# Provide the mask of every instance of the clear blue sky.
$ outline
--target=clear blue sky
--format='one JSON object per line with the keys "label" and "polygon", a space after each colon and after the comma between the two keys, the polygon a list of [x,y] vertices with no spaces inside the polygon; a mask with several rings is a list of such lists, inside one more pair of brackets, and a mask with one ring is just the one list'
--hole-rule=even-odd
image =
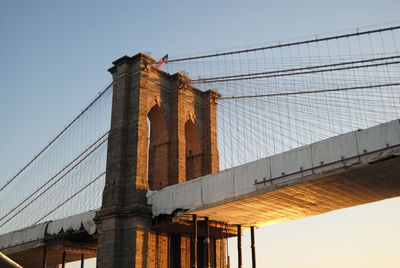
{"label": "clear blue sky", "polygon": [[[1,0],[0,8],[0,183],[11,176],[36,153],[112,80],[107,70],[112,61],[124,55],[133,55],[139,52],[151,52],[153,57],[158,58],[169,52],[170,58],[182,55],[258,44],[329,32],[333,32],[399,20],[400,0],[274,1],[98,1],[55,1],[35,1]],[[400,200],[394,199],[388,201],[261,229],[258,232],[259,267],[400,267],[400,259],[395,257],[400,247],[399,213],[393,213],[400,206]]]}

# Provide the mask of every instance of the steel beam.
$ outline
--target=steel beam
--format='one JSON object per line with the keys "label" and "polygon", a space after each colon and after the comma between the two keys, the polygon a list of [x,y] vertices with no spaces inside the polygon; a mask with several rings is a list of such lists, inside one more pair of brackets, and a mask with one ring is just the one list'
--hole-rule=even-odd
{"label": "steel beam", "polygon": [[255,242],[255,237],[254,228],[252,225],[250,229],[251,231],[251,244],[252,260],[252,268],[256,268],[256,259]]}
{"label": "steel beam", "polygon": [[43,246],[42,264],[42,268],[46,268],[47,258],[47,253],[46,246]]}
{"label": "steel beam", "polygon": [[83,268],[84,268],[84,253],[82,253],[81,256],[81,263],[80,267]]}
{"label": "steel beam", "polygon": [[204,220],[205,225],[205,229],[204,246],[204,267],[209,268],[210,268],[210,242],[209,225],[209,218],[207,217],[205,217],[205,222]]}
{"label": "steel beam", "polygon": [[242,233],[241,229],[241,225],[238,225],[237,228],[237,234],[238,236],[237,241],[238,257],[238,268],[242,268],[243,264],[242,263],[242,241],[241,237]]}
{"label": "steel beam", "polygon": [[197,263],[197,258],[198,252],[197,248],[198,234],[198,228],[197,215],[192,215],[193,228],[192,241],[192,250],[191,254],[192,258],[192,268],[197,268],[198,264]]}
{"label": "steel beam", "polygon": [[62,268],[65,268],[66,255],[66,251],[63,251],[62,260],[61,264],[62,262]]}

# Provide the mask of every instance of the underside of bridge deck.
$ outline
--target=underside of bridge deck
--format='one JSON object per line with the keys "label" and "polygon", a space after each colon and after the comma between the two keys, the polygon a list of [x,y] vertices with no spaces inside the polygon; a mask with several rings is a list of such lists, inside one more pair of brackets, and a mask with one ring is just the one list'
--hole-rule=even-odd
{"label": "underside of bridge deck", "polygon": [[[46,241],[41,241],[42,245],[37,247],[30,247],[26,245],[22,245],[8,249],[3,250],[9,257],[25,268],[34,268],[43,267],[43,260],[46,259],[46,267],[62,264],[63,260],[63,254],[65,257],[64,262],[66,263],[81,260],[82,257],[86,258],[91,258],[96,256],[96,240],[91,236],[83,232],[82,233],[69,236],[62,238],[46,239]],[[26,251],[21,248],[23,247],[27,247]],[[36,246],[39,242],[35,242]]]}
{"label": "underside of bridge deck", "polygon": [[[179,234],[193,235],[193,226],[192,217],[182,216],[178,217],[168,217],[167,221],[164,217],[161,220],[160,217],[155,218],[152,229],[158,232],[172,233]],[[237,231],[236,226],[233,227],[222,222],[210,221],[209,224],[209,235],[211,238],[220,239],[228,237],[232,237],[237,236]],[[204,230],[205,228],[205,223],[204,219],[198,219],[198,236],[203,237],[205,236]]]}
{"label": "underside of bridge deck", "polygon": [[56,235],[50,236],[37,240],[1,249],[3,253],[25,268],[35,268],[56,266],[60,264],[81,260],[82,258],[86,259],[96,257],[96,235],[89,235],[86,231],[82,230],[78,232],[72,232],[60,233]]}
{"label": "underside of bridge deck", "polygon": [[312,216],[321,214],[335,210],[400,196],[400,157],[395,157],[367,164],[367,166],[363,165],[357,168],[343,168],[332,173],[323,174],[317,178],[310,177],[309,179],[300,183],[296,180],[296,184],[290,185],[271,191],[242,199],[203,209],[193,212],[200,216],[204,216],[230,223],[251,226],[257,226],[268,225]]}

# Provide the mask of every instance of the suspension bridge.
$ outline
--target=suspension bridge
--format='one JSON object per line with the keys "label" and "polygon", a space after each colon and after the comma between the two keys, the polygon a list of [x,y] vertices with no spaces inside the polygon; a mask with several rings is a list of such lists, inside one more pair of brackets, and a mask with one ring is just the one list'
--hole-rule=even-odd
{"label": "suspension bridge", "polygon": [[[385,28],[360,30],[353,32],[271,44],[266,46],[171,59],[159,69],[155,60],[146,55],[125,56],[115,61],[110,70],[114,80],[48,144],[12,177],[0,180],[0,250],[25,267],[49,267],[77,260],[96,257],[98,267],[227,267],[226,241],[230,237],[240,237],[243,228],[250,228],[254,237],[254,228],[320,214],[343,208],[400,196],[399,164],[400,144],[400,25]],[[241,239],[238,239],[238,264],[241,268]],[[255,248],[253,243],[253,267],[255,267]]]}

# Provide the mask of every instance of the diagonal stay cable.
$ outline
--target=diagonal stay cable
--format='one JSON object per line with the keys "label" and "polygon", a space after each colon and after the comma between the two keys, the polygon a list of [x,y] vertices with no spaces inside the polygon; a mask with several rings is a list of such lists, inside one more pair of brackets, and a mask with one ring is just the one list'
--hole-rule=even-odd
{"label": "diagonal stay cable", "polygon": [[31,225],[35,225],[48,216],[62,206],[72,199],[80,193],[91,185],[99,179],[106,174],[106,171],[105,171],[99,175],[93,180],[83,187],[77,192],[70,197],[68,198],[63,202],[57,206],[49,212],[34,223]]}
{"label": "diagonal stay cable", "polygon": [[381,84],[375,85],[369,85],[353,87],[340,88],[332,89],[312,90],[308,91],[286,92],[282,93],[260,94],[256,95],[248,95],[238,96],[222,97],[218,98],[218,100],[222,100],[243,99],[255,98],[264,97],[270,97],[283,96],[294,95],[309,94],[322,93],[329,92],[344,91],[361,89],[386,87],[399,86],[400,82],[398,83]]}
{"label": "diagonal stay cable", "polygon": [[113,83],[110,83],[90,104],[77,116],[52,140],[37,154],[21,169],[9,180],[0,188],[0,192],[2,191],[13,181],[28,167],[41,155],[63,134],[84,114],[88,109],[110,89]]}
{"label": "diagonal stay cable", "polygon": [[[45,189],[38,195],[29,202],[8,219],[0,225],[0,229],[3,226],[20,213],[24,210],[52,187],[67,175],[75,168],[107,141],[109,139],[105,139],[100,143],[98,144],[86,155],[75,164],[66,172]],[[68,168],[73,163],[93,147],[94,143],[95,144],[107,135],[109,132],[108,130],[104,135],[91,145],[83,152],[73,160],[66,166],[56,174],[49,180],[37,189],[30,195],[27,197],[15,207],[12,209],[0,219],[0,221],[4,219],[28,200],[42,189],[50,182]]]}

